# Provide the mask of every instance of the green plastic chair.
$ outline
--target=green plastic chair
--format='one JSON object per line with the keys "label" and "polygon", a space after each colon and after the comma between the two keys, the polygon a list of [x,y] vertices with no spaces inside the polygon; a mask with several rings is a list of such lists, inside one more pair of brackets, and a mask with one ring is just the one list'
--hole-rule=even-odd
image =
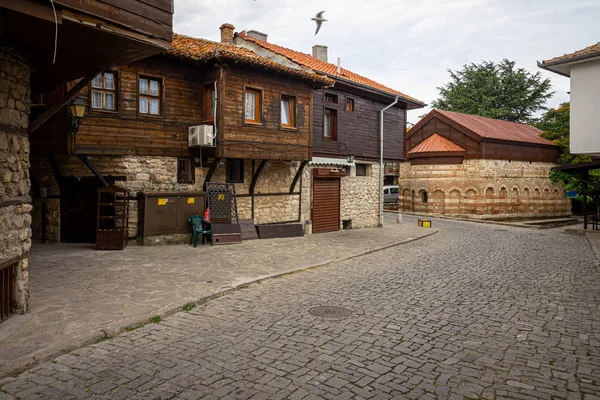
{"label": "green plastic chair", "polygon": [[195,215],[188,218],[188,222],[193,225],[193,230],[192,235],[190,239],[190,246],[193,241],[194,247],[197,247],[197,242],[199,234],[201,237],[201,243],[203,244],[205,243],[205,239],[207,236],[212,246],[212,228],[210,224],[206,222],[203,216]]}

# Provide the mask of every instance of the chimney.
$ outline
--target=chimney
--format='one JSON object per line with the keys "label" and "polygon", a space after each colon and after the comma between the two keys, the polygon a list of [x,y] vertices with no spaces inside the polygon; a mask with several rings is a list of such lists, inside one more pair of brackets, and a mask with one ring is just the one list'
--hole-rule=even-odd
{"label": "chimney", "polygon": [[224,24],[220,26],[221,34],[221,43],[228,44],[233,44],[233,40],[235,27],[231,24],[227,23],[224,23]]}
{"label": "chimney", "polygon": [[264,41],[262,42],[267,42],[267,39],[268,35],[264,33],[254,30],[250,30],[246,32],[247,35],[257,40]]}
{"label": "chimney", "polygon": [[312,48],[312,53],[313,57],[325,62],[328,62],[328,53],[327,55],[328,48],[327,46],[319,45],[314,45]]}

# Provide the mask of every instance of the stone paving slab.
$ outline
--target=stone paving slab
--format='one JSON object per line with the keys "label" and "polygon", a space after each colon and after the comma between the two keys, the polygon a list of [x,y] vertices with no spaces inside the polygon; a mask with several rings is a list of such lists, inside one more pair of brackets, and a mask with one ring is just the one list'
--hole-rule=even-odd
{"label": "stone paving slab", "polygon": [[16,315],[0,325],[0,377],[17,371],[58,354],[91,342],[104,335],[114,336],[125,328],[143,322],[156,315],[165,315],[181,309],[182,305],[200,300],[257,280],[342,260],[412,240],[436,232],[410,224],[395,224],[395,218],[388,217],[389,222],[381,228],[351,230],[293,238],[248,241],[238,245],[193,247],[184,245],[154,247],[130,246],[123,251],[97,251],[90,245],[56,243],[52,244],[34,243],[30,255],[30,270],[31,312],[25,315]]}
{"label": "stone paving slab", "polygon": [[[600,392],[600,270],[586,236],[565,234],[563,229],[536,230],[436,219],[432,220],[440,233],[405,246],[396,246],[361,257],[261,282],[216,298],[186,312],[177,312],[160,321],[94,345],[86,346],[39,365],[15,377],[0,380],[0,398],[19,399],[284,399],[599,399]],[[336,318],[325,318],[311,313],[315,306],[343,307],[352,313]],[[408,224],[417,223],[413,217],[404,218]]]}

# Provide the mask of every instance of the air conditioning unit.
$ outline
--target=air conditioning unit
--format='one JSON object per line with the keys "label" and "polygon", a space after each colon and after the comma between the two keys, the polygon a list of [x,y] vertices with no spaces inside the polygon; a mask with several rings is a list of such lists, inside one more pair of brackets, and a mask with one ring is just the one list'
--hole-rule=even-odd
{"label": "air conditioning unit", "polygon": [[215,146],[215,140],[213,132],[213,125],[198,125],[196,126],[192,126],[188,128],[188,143],[189,147],[200,147],[204,146],[213,147]]}

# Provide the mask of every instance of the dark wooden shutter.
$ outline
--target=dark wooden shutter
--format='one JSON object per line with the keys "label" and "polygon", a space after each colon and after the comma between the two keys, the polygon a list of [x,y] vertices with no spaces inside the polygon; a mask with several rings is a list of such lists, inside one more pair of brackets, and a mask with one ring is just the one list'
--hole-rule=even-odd
{"label": "dark wooden shutter", "polygon": [[313,233],[319,233],[339,230],[340,212],[340,178],[315,178],[313,182],[313,198],[312,225]]}

